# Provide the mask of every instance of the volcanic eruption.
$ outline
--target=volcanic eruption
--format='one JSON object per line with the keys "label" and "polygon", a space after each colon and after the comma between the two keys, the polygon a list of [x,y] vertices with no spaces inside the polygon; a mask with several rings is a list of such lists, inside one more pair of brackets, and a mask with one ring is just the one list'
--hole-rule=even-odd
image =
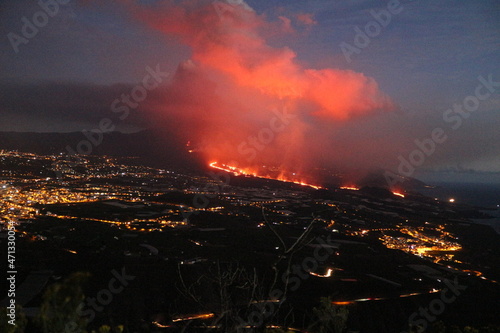
{"label": "volcanic eruption", "polygon": [[180,64],[169,85],[161,93],[161,97],[150,104],[151,116],[167,131],[172,132],[183,142],[189,142],[191,152],[195,150],[207,165],[228,169],[222,165],[238,169],[237,173],[288,180],[308,184],[317,184],[321,181],[319,169],[327,168],[339,170],[355,166],[358,170],[374,167],[378,158],[364,160],[366,156],[356,151],[364,142],[340,142],[334,136],[339,129],[360,119],[397,109],[391,99],[381,91],[374,79],[353,71],[330,68],[308,68],[299,61],[295,52],[288,47],[274,46],[270,40],[280,34],[293,36],[301,29],[308,29],[316,22],[308,15],[303,13],[291,18],[282,17],[274,21],[265,15],[256,12],[242,0],[233,0],[229,3],[217,1],[187,0],[164,2],[147,7],[132,7],[131,12],[137,20],[189,47],[192,56]]}

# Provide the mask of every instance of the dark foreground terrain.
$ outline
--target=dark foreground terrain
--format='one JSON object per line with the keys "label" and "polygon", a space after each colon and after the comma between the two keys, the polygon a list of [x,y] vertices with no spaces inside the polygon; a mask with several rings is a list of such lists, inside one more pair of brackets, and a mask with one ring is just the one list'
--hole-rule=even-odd
{"label": "dark foreground terrain", "polygon": [[[439,201],[409,192],[396,194],[380,188],[343,189],[333,188],[320,190],[276,181],[233,176],[222,172],[200,173],[145,167],[133,159],[92,156],[43,155],[4,151],[0,158],[2,186],[0,204],[2,222],[6,230],[8,221],[15,221],[16,237],[17,302],[27,317],[27,332],[42,331],[43,323],[48,331],[78,332],[77,326],[96,330],[103,325],[126,332],[199,331],[269,331],[290,330],[309,332],[400,332],[417,325],[421,331],[442,326],[462,328],[472,326],[487,332],[486,327],[500,326],[500,237],[491,227],[471,222],[488,216],[474,207]],[[6,232],[0,243],[3,254],[7,248]],[[3,278],[1,288],[9,289]],[[9,304],[6,297],[1,306]]]}

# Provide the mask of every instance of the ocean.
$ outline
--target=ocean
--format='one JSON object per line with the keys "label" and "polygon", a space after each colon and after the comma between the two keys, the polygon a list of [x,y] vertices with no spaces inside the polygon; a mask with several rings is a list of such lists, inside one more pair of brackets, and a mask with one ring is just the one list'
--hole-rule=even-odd
{"label": "ocean", "polygon": [[491,226],[500,235],[500,184],[468,183],[432,182],[428,184],[437,187],[429,189],[421,190],[419,192],[424,195],[437,198],[443,201],[449,201],[452,197],[456,203],[463,203],[474,206],[489,209],[484,211],[487,214],[496,217],[489,219],[473,219],[475,223],[483,224]]}
{"label": "ocean", "polygon": [[500,208],[500,184],[470,183],[433,182],[427,184],[436,187],[428,189],[420,190],[418,191],[422,194],[431,197],[435,197],[443,201],[447,201],[452,198],[458,203],[463,203],[475,206],[487,208]]}

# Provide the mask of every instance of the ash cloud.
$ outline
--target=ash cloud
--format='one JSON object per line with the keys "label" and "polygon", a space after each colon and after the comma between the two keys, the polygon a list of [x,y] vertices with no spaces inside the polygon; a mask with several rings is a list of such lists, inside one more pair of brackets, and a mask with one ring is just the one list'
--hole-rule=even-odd
{"label": "ash cloud", "polygon": [[[233,161],[243,168],[262,171],[262,166],[272,166],[291,173],[296,172],[310,174],[320,166],[342,168],[355,166],[359,169],[374,167],[371,161],[363,160],[367,137],[340,143],[335,131],[353,126],[358,120],[396,109],[395,103],[379,89],[377,81],[360,73],[332,68],[316,69],[304,67],[297,59],[294,51],[287,47],[275,48],[265,39],[277,30],[293,34],[290,21],[280,18],[276,23],[255,12],[243,0],[235,4],[197,0],[193,1],[169,1],[150,7],[131,5],[129,9],[134,18],[191,48],[191,58],[180,64],[169,87],[163,91],[160,99],[149,105],[153,118],[162,123],[166,131],[173,131],[183,140],[193,142],[207,163],[214,161],[225,163]],[[273,127],[272,123],[276,117],[289,119]]]}

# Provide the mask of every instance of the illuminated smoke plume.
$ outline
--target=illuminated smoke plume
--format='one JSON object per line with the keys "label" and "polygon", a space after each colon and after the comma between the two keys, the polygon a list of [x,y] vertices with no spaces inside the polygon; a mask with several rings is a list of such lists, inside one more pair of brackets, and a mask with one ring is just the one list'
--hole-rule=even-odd
{"label": "illuminated smoke plume", "polygon": [[292,49],[272,47],[266,40],[271,33],[294,33],[294,24],[311,25],[316,23],[311,16],[303,14],[290,19],[283,17],[277,22],[269,22],[264,15],[257,14],[243,1],[232,0],[231,5],[220,2],[187,0],[183,1],[167,1],[152,8],[136,7],[132,11],[137,19],[190,47],[192,54],[191,58],[180,64],[168,89],[163,92],[161,102],[154,106],[156,119],[163,120],[167,130],[174,133],[185,142],[191,141],[207,164],[216,161],[223,163],[236,163],[247,170],[257,170],[259,174],[273,172],[312,176],[316,167],[325,166],[339,168],[357,166],[362,163],[354,150],[359,142],[352,142],[342,145],[335,138],[334,131],[363,117],[382,111],[394,110],[394,105],[389,98],[380,91],[374,79],[353,71],[333,69],[308,69],[300,65]]}

